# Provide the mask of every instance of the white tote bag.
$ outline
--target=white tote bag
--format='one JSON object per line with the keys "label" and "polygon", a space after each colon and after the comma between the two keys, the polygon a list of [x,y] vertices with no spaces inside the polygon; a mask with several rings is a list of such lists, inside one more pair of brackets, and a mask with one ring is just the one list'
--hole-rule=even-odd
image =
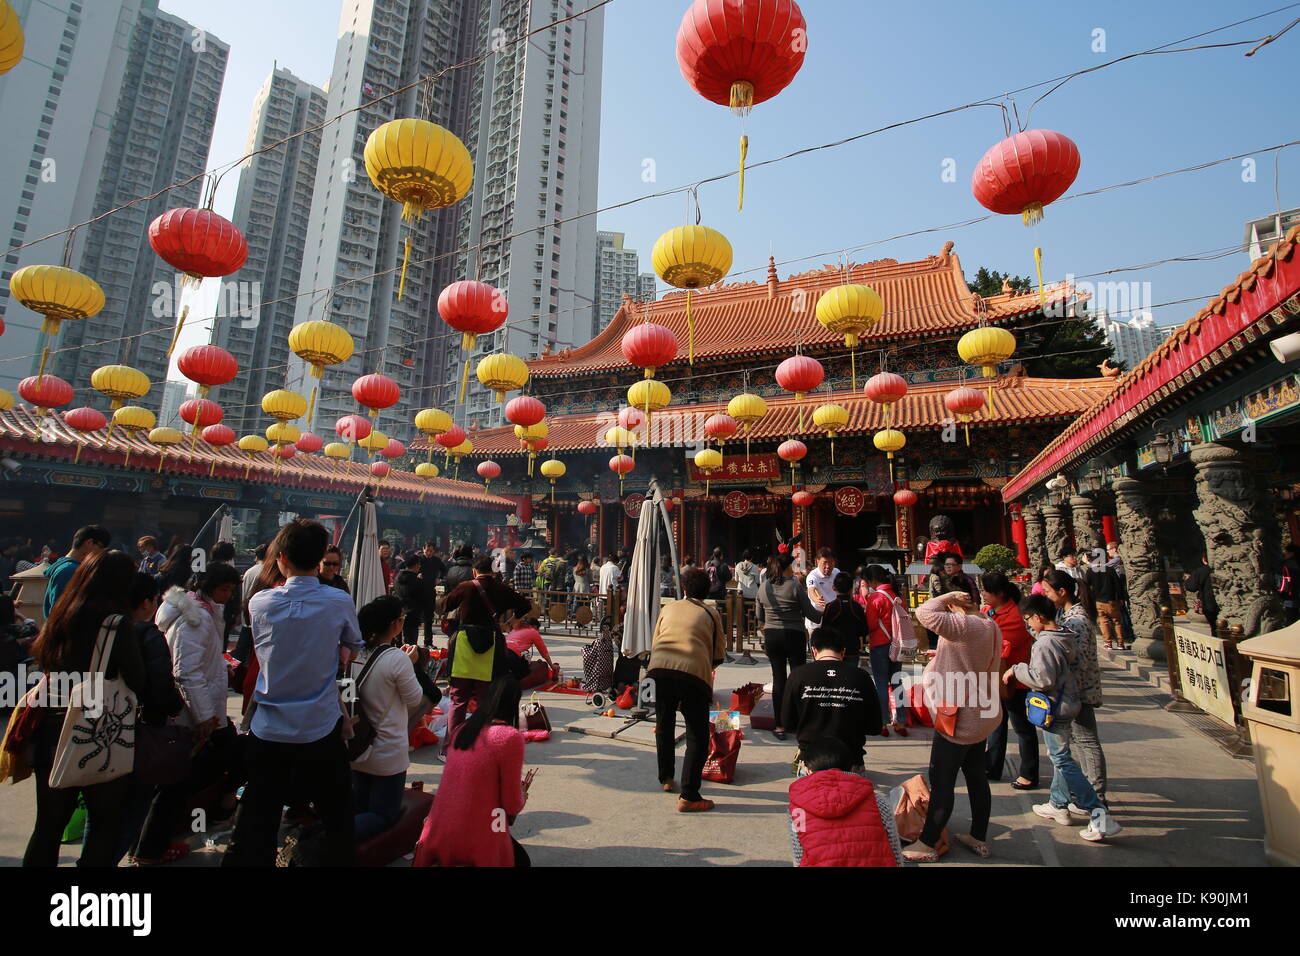
{"label": "white tote bag", "polygon": [[119,676],[109,681],[103,674],[111,657],[116,632],[123,619],[121,615],[110,615],[101,625],[87,678],[101,683],[102,699],[98,699],[94,688],[83,680],[72,687],[49,781],[50,788],[86,787],[108,782],[133,771],[138,699]]}

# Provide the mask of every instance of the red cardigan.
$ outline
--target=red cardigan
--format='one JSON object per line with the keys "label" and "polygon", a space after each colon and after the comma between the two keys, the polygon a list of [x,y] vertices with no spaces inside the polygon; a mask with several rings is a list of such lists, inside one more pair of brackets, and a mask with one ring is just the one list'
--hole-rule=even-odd
{"label": "red cardigan", "polygon": [[800,867],[892,867],[897,865],[871,782],[855,774],[832,769],[810,774],[791,783],[789,808],[796,838],[802,850]]}
{"label": "red cardigan", "polygon": [[[1004,667],[1011,667],[1020,663],[1028,663],[1030,659],[1032,639],[1017,605],[1007,601],[990,616],[998,625],[1002,634],[1002,646],[1001,655],[1006,661]],[[1013,678],[1008,686],[1014,689],[1025,689],[1025,685]]]}

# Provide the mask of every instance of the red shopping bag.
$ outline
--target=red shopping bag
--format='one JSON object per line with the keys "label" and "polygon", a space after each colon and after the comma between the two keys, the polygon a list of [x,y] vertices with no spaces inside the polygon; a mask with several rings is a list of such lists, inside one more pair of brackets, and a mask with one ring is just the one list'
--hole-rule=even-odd
{"label": "red shopping bag", "polygon": [[712,781],[726,783],[733,782],[744,733],[739,730],[718,732],[714,724],[710,722],[710,749],[703,768],[702,778]]}
{"label": "red shopping bag", "polygon": [[908,723],[913,726],[933,727],[933,719],[925,703],[923,682],[917,682],[912,684],[908,691]]}
{"label": "red shopping bag", "polygon": [[763,696],[764,692],[761,684],[751,682],[731,691],[731,709],[739,711],[742,715],[749,716],[752,712],[759,699]]}

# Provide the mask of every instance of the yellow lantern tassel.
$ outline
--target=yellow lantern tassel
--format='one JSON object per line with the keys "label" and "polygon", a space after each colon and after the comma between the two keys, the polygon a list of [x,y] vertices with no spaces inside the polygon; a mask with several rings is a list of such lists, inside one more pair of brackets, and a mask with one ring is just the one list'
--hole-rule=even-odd
{"label": "yellow lantern tassel", "polygon": [[313,422],[315,404],[317,397],[318,385],[314,383],[309,402],[309,407],[306,418],[307,422],[310,428]]}
{"label": "yellow lantern tassel", "polygon": [[888,462],[890,478],[891,484],[892,484],[894,480],[893,457],[893,453],[889,452],[887,458],[888,456]]}
{"label": "yellow lantern tassel", "polygon": [[835,464],[835,443],[834,436],[833,433],[830,437],[830,461],[832,465]]}
{"label": "yellow lantern tassel", "polygon": [[550,500],[553,505],[555,501],[555,486],[556,482],[553,478],[551,481],[551,491]]}
{"label": "yellow lantern tassel", "polygon": [[408,235],[404,243],[405,248],[403,262],[400,274],[397,301],[402,301],[407,270],[412,248],[412,237]]}
{"label": "yellow lantern tassel", "polygon": [[252,457],[250,456],[248,461],[246,465],[246,469],[245,473],[244,480],[247,481],[249,477],[251,471]]}
{"label": "yellow lantern tassel", "polygon": [[968,448],[970,446],[969,429],[969,416],[963,416],[965,436],[965,443]]}
{"label": "yellow lantern tassel", "polygon": [[739,186],[738,201],[738,211],[743,211],[745,177],[745,166],[749,142],[747,134],[741,134],[740,143],[738,181]]}
{"label": "yellow lantern tassel", "polygon": [[185,324],[189,309],[188,303],[182,310],[173,337],[166,354],[169,359],[172,356]]}
{"label": "yellow lantern tassel", "polygon": [[853,391],[856,391],[856,349],[852,349],[850,352],[851,364],[851,387]]}
{"label": "yellow lantern tassel", "polygon": [[459,401],[462,405],[466,399],[468,377],[470,365],[470,359],[467,357],[464,362],[459,395]]}
{"label": "yellow lantern tassel", "polygon": [[747,427],[746,432],[745,442],[746,452],[746,461],[750,461],[750,436]]}
{"label": "yellow lantern tassel", "polygon": [[160,474],[162,470],[166,455],[165,450],[160,452],[157,473]]}
{"label": "yellow lantern tassel", "polygon": [[710,481],[709,476],[706,475],[706,481],[705,485],[706,497],[710,496],[709,495],[710,487]]}
{"label": "yellow lantern tassel", "polygon": [[990,382],[986,388],[990,418],[996,414],[996,405],[995,394],[992,382]]}
{"label": "yellow lantern tassel", "polygon": [[211,462],[209,473],[209,477],[213,477],[215,472],[216,461],[215,459]]}
{"label": "yellow lantern tassel", "polygon": [[1042,263],[1042,252],[1041,247],[1037,246],[1034,249],[1034,257],[1036,265],[1040,306],[1046,306]]}
{"label": "yellow lantern tassel", "polygon": [[38,386],[43,380],[43,376],[50,352],[48,345],[47,345],[42,348],[41,357],[38,370]]}
{"label": "yellow lantern tassel", "polygon": [[694,349],[694,327],[691,306],[692,290],[688,289],[686,299],[686,315],[688,326],[688,364],[693,367]]}
{"label": "yellow lantern tassel", "polygon": [[74,455],[74,464],[78,463],[80,454],[84,446],[82,443],[78,443],[76,451]]}

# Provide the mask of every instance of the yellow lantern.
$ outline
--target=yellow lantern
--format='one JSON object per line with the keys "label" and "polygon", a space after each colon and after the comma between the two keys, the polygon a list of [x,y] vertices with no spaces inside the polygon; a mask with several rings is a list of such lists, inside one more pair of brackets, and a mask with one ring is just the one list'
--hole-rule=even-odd
{"label": "yellow lantern", "polygon": [[441,410],[433,408],[426,408],[418,412],[415,417],[414,422],[416,429],[425,435],[429,441],[428,461],[432,462],[432,444],[435,437],[451,428],[454,423],[451,415]]}
{"label": "yellow lantern", "polygon": [[[972,330],[962,336],[957,347],[959,357],[968,364],[979,366],[983,377],[992,378],[997,375],[997,366],[1014,354],[1017,342],[1014,335],[1004,328],[993,326],[983,326]],[[995,401],[992,383],[988,383],[987,394],[990,416],[996,414]]]}
{"label": "yellow lantern", "polygon": [[745,392],[733,397],[729,402],[727,408],[727,414],[741,424],[746,437],[746,461],[750,456],[750,433],[752,425],[762,419],[767,414],[767,406],[765,401],[757,395]]}
{"label": "yellow lantern", "polygon": [[15,401],[14,397],[11,393],[4,389],[0,389],[0,411],[6,411],[10,410],[14,407]]}
{"label": "yellow lantern", "polygon": [[642,379],[635,382],[627,391],[628,404],[643,411],[646,415],[646,431],[649,436],[650,417],[653,413],[661,410],[669,405],[671,401],[671,392],[667,385],[657,379]]}
{"label": "yellow lantern", "polygon": [[622,456],[624,447],[632,447],[634,454],[637,441],[637,433],[618,425],[608,428],[603,437],[607,445],[616,447],[618,454]]}
{"label": "yellow lantern", "polygon": [[298,393],[283,389],[278,389],[267,393],[262,399],[261,406],[265,414],[282,422],[298,419],[306,413],[308,404],[306,399]]}
{"label": "yellow lantern", "polygon": [[373,430],[365,438],[358,440],[358,444],[372,454],[376,454],[383,450],[388,444],[389,438],[385,433],[377,430]]}
{"label": "yellow lantern", "polygon": [[[325,320],[312,320],[293,327],[288,336],[289,347],[298,357],[310,365],[310,372],[313,378],[320,379],[326,367],[344,363],[353,355],[355,344],[350,334],[339,326]],[[309,421],[313,418],[318,386],[314,383],[309,401],[307,415]]]}
{"label": "yellow lantern", "polygon": [[267,451],[269,444],[265,439],[258,435],[249,435],[241,437],[238,441],[238,447],[249,456],[244,478],[248,479],[251,468],[251,464],[255,455]]}
{"label": "yellow lantern", "polygon": [[301,437],[301,430],[293,425],[282,421],[269,426],[265,431],[266,438],[269,442],[279,445],[295,444]]}
{"label": "yellow lantern", "polygon": [[448,450],[448,457],[454,460],[456,475],[458,476],[461,458],[473,453],[474,447],[471,441],[467,439],[460,444]]}
{"label": "yellow lantern", "polygon": [[[10,295],[25,307],[45,317],[40,330],[43,336],[52,337],[58,334],[62,320],[83,320],[95,315],[105,306],[105,294],[99,284],[89,277],[72,269],[50,265],[31,265],[15,271],[9,281]],[[49,353],[49,345],[43,344],[38,375],[42,377]]]}
{"label": "yellow lantern", "polygon": [[555,487],[557,480],[566,474],[567,468],[563,462],[557,459],[551,458],[541,464],[540,469],[542,474],[549,479],[551,487],[551,502],[554,503],[555,493]]}
{"label": "yellow lantern", "polygon": [[127,400],[137,399],[147,395],[152,383],[143,372],[131,367],[122,365],[107,365],[93,370],[91,377],[91,384],[94,389],[111,399],[110,408],[115,411],[123,406]]}
{"label": "yellow lantern", "polygon": [[[408,118],[390,121],[376,128],[368,138],[364,151],[366,170],[373,184],[388,197],[403,204],[402,219],[407,222],[418,222],[425,210],[446,207],[462,199],[470,189],[474,176],[473,159],[463,143],[447,129],[425,120]],[[412,236],[407,235],[397,299],[402,298],[406,273],[412,246]]]}
{"label": "yellow lantern", "polygon": [[549,436],[549,426],[544,420],[529,426],[515,425],[513,429],[515,436],[528,451],[527,475],[531,477],[534,472],[534,463],[536,456],[536,449],[534,443]]}
{"label": "yellow lantern", "polygon": [[[121,429],[127,433],[128,441],[139,432],[153,429],[156,424],[156,417],[152,411],[138,406],[124,406],[114,410],[110,423],[110,428],[114,426]],[[124,467],[128,466],[131,453],[130,445],[128,444],[124,463]]]}
{"label": "yellow lantern", "polygon": [[8,0],[0,0],[0,74],[6,73],[19,63],[23,56],[25,41],[20,19]]}
{"label": "yellow lantern", "polygon": [[705,487],[706,497],[709,492],[709,476],[723,466],[723,456],[717,449],[706,448],[696,453],[693,460],[696,468],[706,476]]}
{"label": "yellow lantern", "polygon": [[[437,466],[430,462],[417,464],[415,472],[418,477],[426,479],[432,479],[439,476],[439,470]],[[421,491],[419,500],[423,501],[425,497],[425,492]]]}
{"label": "yellow lantern", "polygon": [[729,241],[720,232],[701,225],[687,225],[668,230],[658,239],[652,251],[653,268],[660,278],[673,287],[687,290],[686,313],[688,328],[688,363],[693,365],[694,349],[694,326],[691,311],[691,290],[715,284],[731,270],[733,252]]}
{"label": "yellow lantern", "polygon": [[856,390],[856,350],[862,337],[880,320],[883,314],[883,302],[878,293],[868,286],[859,284],[847,284],[834,287],[824,292],[818,300],[815,311],[818,322],[830,332],[843,335],[846,348],[850,349],[851,361],[851,386]]}
{"label": "yellow lantern", "polygon": [[834,442],[838,431],[842,429],[849,423],[849,411],[842,406],[834,403],[828,403],[815,408],[813,416],[814,426],[825,430],[830,441],[830,456],[831,464],[835,464],[834,451]]}
{"label": "yellow lantern", "polygon": [[905,434],[895,429],[885,429],[875,433],[873,437],[873,443],[877,450],[886,452],[889,460],[890,480],[893,481],[893,474],[892,461],[894,457],[894,453],[902,449],[906,443]]}
{"label": "yellow lantern", "polygon": [[178,445],[184,441],[184,436],[179,430],[168,427],[155,427],[149,433],[149,441],[161,448],[157,472],[161,472],[165,460],[167,447]]}
{"label": "yellow lantern", "polygon": [[511,354],[498,353],[484,357],[476,366],[476,374],[481,384],[495,392],[496,401],[503,402],[508,391],[521,389],[527,383],[529,376],[527,367],[523,360]]}
{"label": "yellow lantern", "polygon": [[351,458],[351,449],[346,443],[338,442],[332,442],[325,445],[323,449],[323,454],[327,457],[335,460],[335,464],[330,482],[332,484],[336,478],[339,471],[342,467],[342,461]]}

